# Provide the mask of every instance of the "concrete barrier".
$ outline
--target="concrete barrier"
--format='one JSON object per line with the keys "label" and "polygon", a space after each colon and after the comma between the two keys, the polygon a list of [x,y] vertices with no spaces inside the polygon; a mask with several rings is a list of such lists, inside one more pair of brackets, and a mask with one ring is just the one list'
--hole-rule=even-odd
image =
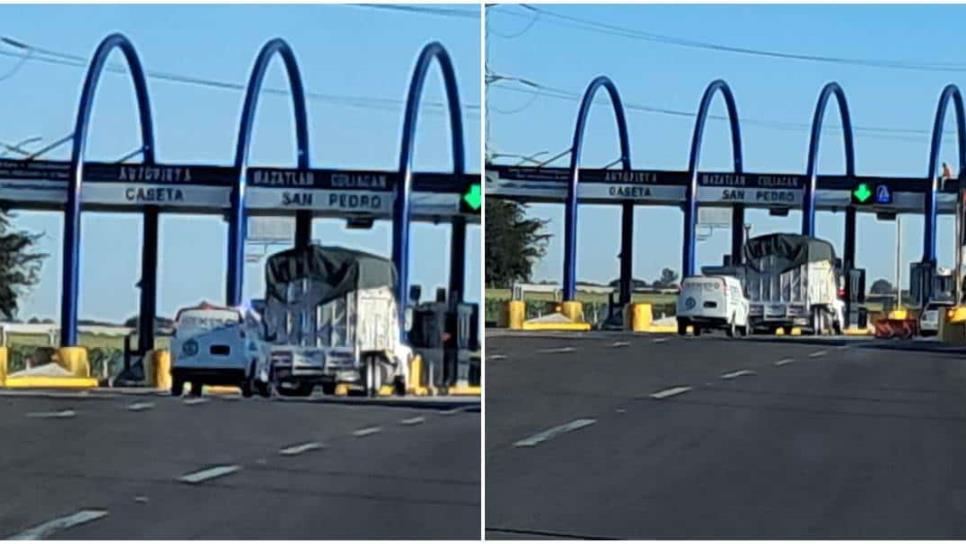
{"label": "concrete barrier", "polygon": [[585,322],[583,312],[582,303],[578,301],[563,301],[561,304],[561,313],[575,323],[581,323]]}
{"label": "concrete barrier", "polygon": [[522,330],[526,313],[525,302],[521,300],[511,300],[507,302],[507,318],[508,328],[512,330]]}
{"label": "concrete barrier", "polygon": [[939,313],[939,330],[938,334],[939,338],[942,342],[956,345],[962,345],[966,344],[966,307],[953,307]]}
{"label": "concrete barrier", "polygon": [[653,323],[653,314],[652,305],[648,303],[630,303],[625,308],[625,323],[630,330],[636,332],[644,332],[648,330]]}
{"label": "concrete barrier", "polygon": [[152,350],[145,356],[145,360],[151,360],[151,385],[160,390],[170,390],[172,385],[171,370],[171,355],[169,350],[160,349],[162,350]]}
{"label": "concrete barrier", "polygon": [[60,347],[57,351],[59,362],[72,376],[80,378],[90,378],[90,368],[87,353],[87,349],[79,346],[73,347]]}

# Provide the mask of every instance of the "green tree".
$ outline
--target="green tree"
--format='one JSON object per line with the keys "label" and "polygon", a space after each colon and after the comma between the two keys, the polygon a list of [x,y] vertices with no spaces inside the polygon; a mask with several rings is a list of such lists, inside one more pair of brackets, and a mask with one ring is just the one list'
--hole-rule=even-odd
{"label": "green tree", "polygon": [[488,287],[508,287],[515,281],[528,281],[531,277],[533,265],[545,255],[547,243],[551,235],[544,231],[546,221],[526,217],[524,205],[514,202],[490,197],[485,199],[485,281]]}
{"label": "green tree", "polygon": [[19,230],[12,224],[14,216],[4,209],[0,209],[0,318],[8,320],[14,319],[19,308],[18,301],[28,288],[36,284],[39,279],[42,262],[47,254],[36,251],[36,244],[41,235]]}

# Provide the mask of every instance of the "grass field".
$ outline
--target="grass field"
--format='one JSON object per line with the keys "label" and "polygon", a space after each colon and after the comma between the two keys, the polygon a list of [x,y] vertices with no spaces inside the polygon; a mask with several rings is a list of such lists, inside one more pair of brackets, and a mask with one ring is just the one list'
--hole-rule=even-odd
{"label": "grass field", "polygon": [[[84,333],[79,331],[77,344],[88,349],[88,358],[91,368],[91,374],[95,377],[114,376],[123,366],[125,336]],[[57,347],[46,334],[16,333],[12,332],[7,334],[7,346],[10,351],[8,365],[8,372],[17,372],[26,368],[29,361],[33,367],[51,362]],[[157,348],[167,348],[169,341],[167,337],[159,337],[155,344]]]}
{"label": "grass field", "polygon": [[[654,318],[660,318],[662,314],[673,315],[677,298],[676,294],[646,293],[635,293],[632,297],[632,302],[639,303],[650,303],[653,307]],[[506,304],[511,298],[511,291],[507,289],[489,289],[485,289],[485,314],[487,323],[492,323],[497,321]],[[608,295],[582,292],[578,291],[576,299],[583,304],[584,312],[587,317],[596,323],[597,317],[606,315],[608,302]],[[551,311],[551,304],[556,301],[553,293],[525,293],[527,319],[538,317]]]}

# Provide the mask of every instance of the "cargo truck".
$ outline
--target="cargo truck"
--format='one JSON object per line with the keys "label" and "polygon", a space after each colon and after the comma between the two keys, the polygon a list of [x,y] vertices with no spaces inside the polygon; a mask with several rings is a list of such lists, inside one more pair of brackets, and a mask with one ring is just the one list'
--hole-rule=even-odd
{"label": "cargo truck", "polygon": [[701,268],[704,275],[729,275],[739,278],[749,302],[749,316],[752,327],[756,330],[772,332],[779,328],[800,327],[814,334],[841,333],[844,322],[844,303],[840,298],[839,277],[834,249],[829,242],[816,238],[793,234],[772,234],[752,238],[743,246],[743,263],[736,266],[714,266]]}
{"label": "cargo truck", "polygon": [[312,245],[280,252],[268,257],[265,270],[265,298],[263,304],[264,339],[270,344],[270,372],[275,391],[286,396],[308,396],[318,385],[326,394],[332,394],[340,383],[346,385],[350,392],[374,394],[384,385],[391,386],[396,393],[403,394],[407,385],[409,360],[413,351],[400,341],[402,329],[395,294],[396,272],[391,260],[374,255],[344,248]]}

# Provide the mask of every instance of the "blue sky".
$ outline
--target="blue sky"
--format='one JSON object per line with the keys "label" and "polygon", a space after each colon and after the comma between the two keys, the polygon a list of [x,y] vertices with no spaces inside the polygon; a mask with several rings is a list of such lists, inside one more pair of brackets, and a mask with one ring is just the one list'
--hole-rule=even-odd
{"label": "blue sky", "polygon": [[[480,47],[478,18],[442,16],[349,6],[277,5],[202,6],[180,5],[0,5],[0,34],[42,48],[89,57],[103,37],[118,30],[132,39],[147,70],[245,83],[258,49],[271,37],[286,38],[297,55],[307,91],[348,96],[400,100],[394,108],[360,108],[313,100],[308,103],[313,166],[394,169],[398,160],[402,107],[414,61],[422,46],[436,39],[444,44],[455,62],[462,103],[480,106]],[[153,80],[149,82],[155,122],[158,160],[165,163],[231,164],[243,93]],[[135,214],[84,213],[80,318],[122,320],[137,313],[141,218]],[[16,70],[17,60],[0,56],[0,142],[13,143],[36,136],[50,142],[71,132],[84,69],[29,61]],[[204,300],[223,301],[227,226],[215,216],[162,216],[159,314],[170,316],[181,306]],[[91,160],[116,160],[139,145],[135,103],[128,75],[106,74],[96,99],[87,157]],[[39,248],[51,254],[44,265],[41,283],[24,299],[20,316],[59,317],[62,215],[57,213],[18,212],[16,224],[28,230],[45,233]],[[289,96],[261,95],[250,159],[251,165],[282,166],[294,164],[294,133]],[[447,285],[449,226],[420,224],[413,227],[411,280],[431,296],[435,287]],[[450,168],[448,124],[444,115],[422,109],[415,163],[418,170],[446,171]],[[391,255],[391,223],[381,221],[369,231],[346,230],[340,220],[315,220],[314,235],[324,243],[356,247],[387,256]],[[468,228],[467,300],[480,300],[479,227]],[[480,171],[479,110],[463,108],[468,169]],[[246,297],[258,297],[263,289],[262,264],[246,265]],[[280,61],[274,61],[265,86],[283,88],[287,84]],[[444,99],[437,74],[431,77],[423,101],[440,102]],[[48,157],[66,160],[70,151],[66,145]],[[457,6],[457,10],[478,11],[474,5]]]}
{"label": "blue sky", "polygon": [[[828,81],[838,81],[846,91],[854,125],[920,130],[926,133],[883,138],[881,133],[856,133],[856,168],[859,175],[926,176],[928,141],[939,93],[947,83],[966,85],[965,39],[953,30],[966,20],[966,5],[747,5],[541,5],[547,11],[642,31],[732,46],[827,56],[959,64],[959,72],[913,71],[776,59],[682,47],[562,26],[549,16],[536,17],[516,5],[488,9],[489,39],[487,47],[490,70],[580,94],[593,77],[607,74],[617,85],[625,102],[694,112],[708,83],[723,77],[733,89],[741,118],[802,124],[799,129],[783,130],[743,124],[742,135],[746,171],[804,173],[809,126],[819,91]],[[491,149],[507,154],[549,151],[544,158],[570,147],[577,101],[533,96],[492,85],[488,98]],[[694,118],[628,111],[634,167],[686,170]],[[682,238],[682,212],[674,207],[636,207],[634,276],[651,280],[665,267],[680,270]],[[620,213],[617,207],[582,205],[579,218],[577,275],[580,280],[608,281],[618,276]],[[864,214],[858,220],[857,265],[867,268],[868,286],[877,277],[894,278],[895,224]],[[590,115],[582,164],[599,168],[619,157],[615,126],[609,106],[599,103]],[[549,231],[554,234],[547,256],[536,266],[534,279],[562,281],[563,205],[532,205],[529,214],[551,221]],[[728,128],[725,122],[713,121],[706,128],[701,169],[723,171],[731,170]],[[922,258],[922,216],[906,216],[902,221],[903,282],[908,283],[908,263]],[[765,210],[753,210],[745,214],[754,234],[800,231],[801,214],[793,211],[787,218],[769,217]],[[823,136],[818,172],[831,174],[844,172],[842,133],[830,128]],[[697,246],[698,265],[717,264],[729,249],[730,231],[722,228]],[[833,242],[842,252],[844,213],[819,212],[816,234]],[[944,215],[939,221],[938,254],[941,267],[954,264],[953,217]],[[955,138],[945,138],[941,158],[957,168]],[[834,105],[826,113],[826,126],[839,124]],[[711,114],[726,113],[720,97]],[[945,129],[952,130],[955,122],[950,114]]]}

